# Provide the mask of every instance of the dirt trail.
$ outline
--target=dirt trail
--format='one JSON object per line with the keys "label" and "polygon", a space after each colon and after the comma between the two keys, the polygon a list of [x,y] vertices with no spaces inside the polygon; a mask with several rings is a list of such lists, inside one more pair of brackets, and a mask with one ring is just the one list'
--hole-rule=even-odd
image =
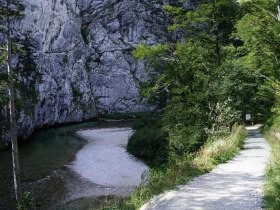
{"label": "dirt trail", "polygon": [[140,210],[201,210],[199,209],[208,210],[254,210],[261,209],[262,195],[263,182],[265,167],[269,159],[270,153],[270,147],[262,136],[257,127],[248,127],[249,135],[245,145],[245,149],[240,152],[233,160],[219,166],[211,172],[196,178],[185,185],[180,186],[175,190],[164,193],[154,198],[148,203],[142,206]]}

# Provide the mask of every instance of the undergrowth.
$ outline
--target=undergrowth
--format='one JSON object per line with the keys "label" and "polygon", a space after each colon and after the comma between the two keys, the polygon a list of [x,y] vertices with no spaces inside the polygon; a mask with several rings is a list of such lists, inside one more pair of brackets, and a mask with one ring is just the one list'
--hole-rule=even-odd
{"label": "undergrowth", "polygon": [[246,130],[241,126],[234,126],[232,131],[228,136],[224,137],[216,138],[218,137],[213,137],[207,141],[207,142],[201,150],[199,150],[194,160],[193,161],[197,166],[198,168],[202,168],[210,170],[216,165],[222,163],[223,163],[233,158],[242,147],[243,149],[244,140],[247,134]]}
{"label": "undergrowth", "polygon": [[264,205],[266,209],[274,210],[279,209],[280,209],[280,151],[280,117],[276,117],[268,122],[264,128],[264,135],[270,144],[272,149],[270,162],[266,169],[265,179],[264,194]]}
{"label": "undergrowth", "polygon": [[101,119],[116,120],[132,120],[140,118],[143,119],[148,118],[152,116],[153,116],[153,114],[149,112],[127,112],[123,113],[119,112],[113,112],[115,113],[110,113],[102,114],[98,117]]}
{"label": "undergrowth", "polygon": [[127,151],[131,154],[143,160],[151,167],[165,165],[168,160],[168,134],[160,125],[159,120],[159,116],[155,116],[151,117],[148,117],[137,120],[133,123],[133,129],[137,131],[130,137],[127,146]]}
{"label": "undergrowth", "polygon": [[176,156],[169,157],[169,162],[165,165],[151,167],[148,179],[135,189],[127,200],[120,202],[116,205],[112,206],[104,207],[103,210],[133,210],[138,209],[146,202],[154,196],[171,189],[181,184],[185,183],[196,176],[200,175],[209,171],[214,168],[217,164],[222,163],[230,159],[236,155],[240,148],[242,148],[246,135],[246,131],[243,126],[234,126],[230,134],[225,137],[212,137],[196,154],[186,154],[183,156]]}

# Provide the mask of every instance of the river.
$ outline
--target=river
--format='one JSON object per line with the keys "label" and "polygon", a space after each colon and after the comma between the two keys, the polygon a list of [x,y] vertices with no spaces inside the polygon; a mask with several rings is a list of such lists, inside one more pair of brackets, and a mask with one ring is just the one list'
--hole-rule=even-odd
{"label": "river", "polygon": [[[24,191],[29,191],[35,199],[38,208],[45,209],[70,209],[74,205],[73,209],[88,199],[86,195],[95,197],[101,195],[110,195],[112,194],[121,196],[128,194],[131,188],[123,191],[96,183],[84,177],[84,171],[83,167],[79,174],[79,169],[75,170],[75,167],[80,167],[83,163],[76,160],[76,153],[80,154],[83,149],[86,151],[93,148],[91,143],[78,137],[75,133],[77,131],[92,128],[119,128],[131,126],[131,122],[90,122],[56,128],[48,129],[36,132],[31,139],[19,147],[20,168],[22,184]],[[14,200],[13,189],[11,151],[0,151],[0,209],[15,209]],[[85,151],[81,154],[87,154]],[[85,164],[84,168],[88,167]]]}

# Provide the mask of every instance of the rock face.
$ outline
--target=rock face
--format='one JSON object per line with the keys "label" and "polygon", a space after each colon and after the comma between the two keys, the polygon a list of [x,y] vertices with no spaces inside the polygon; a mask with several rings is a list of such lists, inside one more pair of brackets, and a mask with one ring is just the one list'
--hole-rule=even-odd
{"label": "rock face", "polygon": [[[24,85],[29,87],[29,91],[25,98],[27,106],[19,112],[18,126],[20,135],[24,138],[30,135],[35,128],[61,123],[75,122],[91,118],[100,113],[116,112],[143,111],[149,108],[140,97],[138,91],[140,82],[149,79],[148,66],[143,62],[134,60],[131,55],[132,50],[140,43],[154,44],[166,41],[167,37],[166,23],[167,19],[162,10],[162,5],[169,3],[161,0],[22,0],[25,10],[25,15],[23,19],[15,24],[16,31],[29,53],[27,58],[22,58],[26,65],[22,66],[23,71],[19,76]],[[31,72],[29,74],[23,73],[27,71]]]}

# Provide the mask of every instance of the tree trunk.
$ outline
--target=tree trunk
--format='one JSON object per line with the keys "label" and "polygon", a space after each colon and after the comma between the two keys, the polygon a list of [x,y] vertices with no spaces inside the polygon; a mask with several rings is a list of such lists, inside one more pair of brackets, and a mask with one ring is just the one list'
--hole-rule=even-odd
{"label": "tree trunk", "polygon": [[12,46],[11,41],[11,32],[9,12],[9,0],[6,0],[6,15],[7,43],[7,62],[8,80],[7,82],[9,99],[10,125],[10,130],[12,149],[13,171],[14,184],[16,201],[18,202],[20,199],[21,192],[20,191],[20,176],[19,167],[18,150],[17,137],[17,133],[15,107],[13,79],[13,71],[11,61],[12,52],[11,51]]}

